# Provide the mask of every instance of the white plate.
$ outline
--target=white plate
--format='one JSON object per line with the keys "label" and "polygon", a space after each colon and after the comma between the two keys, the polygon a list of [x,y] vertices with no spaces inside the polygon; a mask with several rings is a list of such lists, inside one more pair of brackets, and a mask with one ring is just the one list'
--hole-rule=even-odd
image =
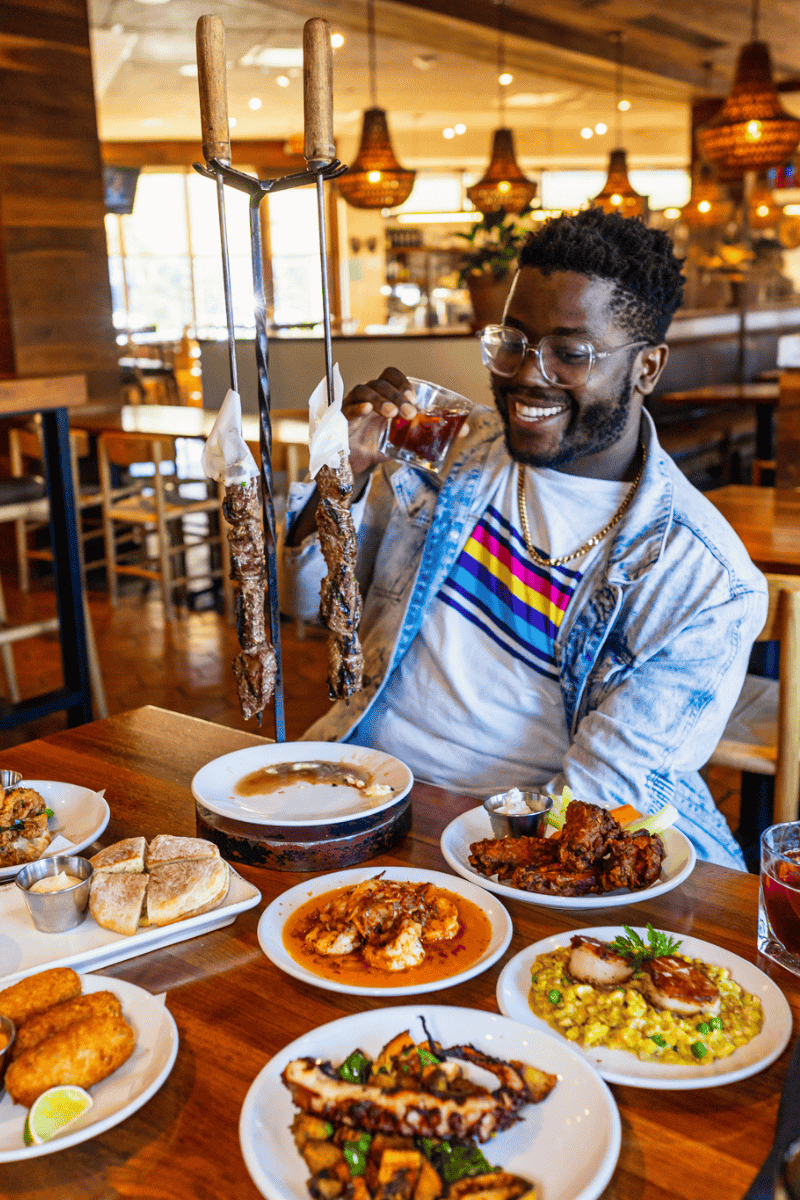
{"label": "white plate", "polygon": [[178,1031],[173,1018],[163,1002],[138,986],[122,980],[87,975],[81,977],[84,992],[113,991],[121,1001],[124,1016],[136,1032],[136,1046],[130,1058],[109,1077],[89,1089],[95,1103],[77,1125],[65,1134],[41,1145],[24,1146],[23,1130],[28,1109],[13,1103],[6,1092],[0,1101],[0,1163],[20,1161],[55,1153],[95,1137],[121,1122],[145,1104],[162,1085],[172,1069],[178,1049]]}
{"label": "white plate", "polygon": [[408,1029],[417,1041],[424,1040],[423,1017],[432,1036],[445,1047],[468,1043],[496,1057],[519,1060],[558,1075],[558,1082],[542,1104],[525,1107],[521,1122],[494,1138],[484,1150],[490,1162],[536,1182],[540,1200],[592,1200],[601,1194],[613,1174],[620,1148],[620,1118],[611,1092],[595,1072],[568,1045],[492,1013],[457,1007],[414,1005],[361,1012],[314,1029],[284,1048],[270,1060],[250,1086],[240,1117],[239,1134],[244,1160],[255,1185],[268,1200],[308,1200],[308,1169],[296,1149],[289,1128],[296,1110],[280,1075],[290,1061],[304,1055],[340,1064],[356,1046],[373,1056],[395,1035]]}
{"label": "white plate", "polygon": [[[372,868],[355,869],[324,876],[296,886],[276,898],[263,912],[258,925],[258,939],[264,954],[278,967],[291,976],[324,989],[341,993],[391,997],[426,993],[456,985],[481,973],[500,958],[509,945],[513,930],[511,921],[504,907],[480,889],[453,876],[438,872],[402,867]],[[397,986],[357,986],[322,977],[309,970],[290,956],[283,942],[283,931],[288,919],[311,898],[336,889],[354,885],[379,874],[387,880],[431,883],[469,900],[484,912],[491,924],[492,934],[489,945],[481,958],[468,969],[432,982],[409,985],[402,985],[403,972],[397,972]]]}
{"label": "white plate", "polygon": [[[726,1058],[715,1060],[706,1066],[641,1062],[633,1053],[604,1047],[574,1048],[610,1082],[652,1089],[695,1089],[732,1083],[762,1071],[781,1055],[793,1031],[791,1010],[780,989],[761,971],[747,960],[711,943],[677,934],[669,934],[681,942],[679,952],[729,970],[735,982],[760,999],[764,1010],[764,1024],[760,1033],[750,1042]],[[497,983],[497,1001],[502,1013],[562,1041],[561,1035],[531,1011],[527,1001],[533,961],[538,955],[569,944],[576,931],[572,930],[539,941],[513,957],[504,968]],[[624,932],[621,925],[580,929],[580,934],[607,941]],[[646,940],[647,931],[640,927],[637,931]]]}
{"label": "white plate", "polygon": [[[47,806],[53,810],[54,816],[48,820],[48,828],[53,838],[60,835],[72,842],[72,847],[58,850],[59,854],[76,854],[88,846],[105,830],[110,816],[109,807],[101,792],[95,792],[84,786],[60,782],[25,779],[16,786],[32,788],[44,797]],[[14,877],[26,864],[0,869],[0,882]]]}
{"label": "white plate", "polygon": [[640,901],[651,900],[677,887],[691,874],[696,862],[696,853],[690,841],[679,831],[674,828],[668,829],[661,835],[666,852],[659,881],[648,888],[638,891],[621,890],[606,894],[566,897],[523,891],[480,874],[469,863],[470,844],[493,836],[490,820],[482,805],[468,810],[453,820],[443,831],[440,842],[442,852],[447,862],[459,875],[481,887],[507,898],[541,906],[567,909],[608,908],[631,905]]}
{"label": "white plate", "polygon": [[[389,808],[407,794],[413,783],[413,776],[409,768],[397,759],[376,750],[347,744],[323,742],[291,742],[249,747],[220,757],[208,763],[196,773],[192,781],[192,792],[196,800],[215,813],[243,822],[287,826],[315,824],[329,825],[351,820]],[[352,762],[373,773],[375,783],[392,786],[391,796],[369,799],[358,788],[339,785],[304,783],[290,783],[262,796],[239,796],[234,793],[234,786],[245,776],[263,767],[279,763],[308,761]]]}
{"label": "white plate", "polygon": [[129,937],[99,927],[90,915],[75,929],[56,934],[44,933],[36,929],[30,917],[20,888],[14,883],[0,887],[0,961],[2,973],[0,988],[17,979],[47,967],[65,966],[97,969],[231,924],[239,913],[258,904],[261,892],[232,869],[227,897],[216,907],[205,913],[161,927],[143,927]]}

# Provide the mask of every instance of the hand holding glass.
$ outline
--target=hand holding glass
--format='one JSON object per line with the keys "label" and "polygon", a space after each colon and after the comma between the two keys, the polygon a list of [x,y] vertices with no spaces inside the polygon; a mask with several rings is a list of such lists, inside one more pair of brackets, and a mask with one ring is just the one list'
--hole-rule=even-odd
{"label": "hand holding glass", "polygon": [[410,419],[399,414],[387,423],[380,445],[381,452],[390,458],[407,463],[435,474],[440,471],[456,436],[465,421],[472,406],[468,399],[435,383],[409,377],[409,382],[415,393],[416,414]]}

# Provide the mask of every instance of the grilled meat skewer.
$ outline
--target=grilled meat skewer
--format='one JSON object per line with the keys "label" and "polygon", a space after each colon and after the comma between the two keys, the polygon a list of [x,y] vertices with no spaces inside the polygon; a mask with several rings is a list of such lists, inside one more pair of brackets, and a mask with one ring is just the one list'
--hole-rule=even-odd
{"label": "grilled meat skewer", "polygon": [[261,715],[271,699],[277,673],[277,662],[275,652],[266,635],[264,614],[266,581],[264,536],[261,522],[258,484],[255,478],[246,482],[227,486],[222,507],[229,528],[227,534],[231,550],[232,576],[239,584],[236,601],[237,634],[241,649],[233,663],[242,714],[246,721],[255,715],[261,723]]}
{"label": "grilled meat skewer", "polygon": [[320,498],[316,516],[321,550],[329,572],[321,584],[320,619],[330,632],[328,647],[328,688],[330,699],[346,698],[362,688],[363,658],[358,632],[362,603],[355,575],[357,548],[355,529],[350,510],[353,488],[353,474],[348,460],[344,459],[337,469],[321,466],[317,476]]}

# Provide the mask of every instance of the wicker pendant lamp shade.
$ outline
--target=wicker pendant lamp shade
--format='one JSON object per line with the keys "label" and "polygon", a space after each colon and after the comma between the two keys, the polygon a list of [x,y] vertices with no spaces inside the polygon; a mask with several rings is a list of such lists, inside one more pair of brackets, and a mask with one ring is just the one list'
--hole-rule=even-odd
{"label": "wicker pendant lamp shade", "polygon": [[748,223],[750,228],[754,230],[762,230],[776,227],[780,224],[783,214],[783,208],[776,203],[766,177],[757,177],[749,202]]}
{"label": "wicker pendant lamp shade", "polygon": [[759,171],[784,165],[791,157],[800,140],[800,121],[782,107],[774,86],[769,48],[765,43],[754,40],[741,48],[731,92],[719,112],[697,132],[698,145],[706,159],[727,173],[741,178],[747,171]]}
{"label": "wicker pendant lamp shade", "polygon": [[484,175],[478,182],[467,189],[467,195],[478,211],[485,214],[497,212],[501,208],[511,214],[521,213],[535,196],[538,185],[524,176],[516,161],[512,131],[508,128],[499,128],[494,132],[490,162]]}
{"label": "wicker pendant lamp shade", "polygon": [[702,164],[698,170],[693,181],[690,198],[681,210],[681,220],[685,225],[695,228],[709,228],[724,222],[732,215],[732,204],[724,198],[708,164]]}
{"label": "wicker pendant lamp shade", "polygon": [[610,151],[608,176],[603,189],[592,201],[592,206],[601,208],[608,213],[618,213],[625,217],[644,217],[647,211],[647,199],[635,191],[628,178],[626,152],[623,148]]}
{"label": "wicker pendant lamp shade", "polygon": [[364,112],[361,139],[358,155],[349,168],[347,173],[339,178],[338,187],[345,200],[354,207],[365,208],[393,207],[403,203],[409,196],[413,188],[416,172],[402,167],[395,157],[390,140],[385,111],[379,108],[370,108]]}
{"label": "wicker pendant lamp shade", "polygon": [[376,105],[376,63],[374,17],[374,0],[367,0],[367,25],[372,106],[364,111],[360,145],[357,156],[346,173],[338,179],[337,185],[346,202],[357,208],[377,209],[397,206],[407,200],[413,188],[416,172],[402,167],[396,158],[392,148],[385,111]]}

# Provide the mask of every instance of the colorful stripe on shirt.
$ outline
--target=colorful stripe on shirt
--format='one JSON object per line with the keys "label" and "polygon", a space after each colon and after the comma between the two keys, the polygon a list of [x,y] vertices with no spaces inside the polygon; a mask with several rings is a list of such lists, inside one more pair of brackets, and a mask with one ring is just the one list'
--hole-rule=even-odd
{"label": "colorful stripe on shirt", "polygon": [[437,597],[480,629],[511,656],[551,679],[558,679],[554,648],[554,641],[570,600],[581,574],[563,567],[540,567],[529,558],[522,536],[491,504],[476,526]]}

